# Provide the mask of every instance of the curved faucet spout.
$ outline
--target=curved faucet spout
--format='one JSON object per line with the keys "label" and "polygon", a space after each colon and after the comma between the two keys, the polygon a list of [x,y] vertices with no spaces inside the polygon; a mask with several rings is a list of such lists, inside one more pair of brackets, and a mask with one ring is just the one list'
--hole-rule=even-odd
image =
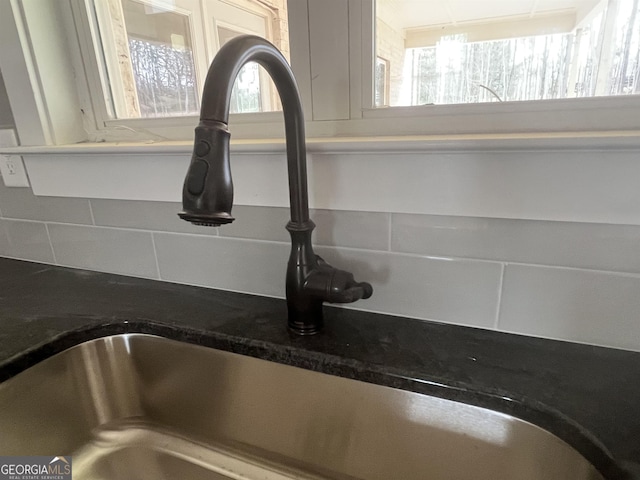
{"label": "curved faucet spout", "polygon": [[232,89],[238,73],[247,62],[255,62],[263,66],[273,80],[281,100],[284,116],[290,192],[291,220],[298,225],[309,221],[304,120],[297,84],[287,60],[276,47],[261,37],[253,36],[240,36],[231,40],[221,48],[210,66],[204,86],[200,119],[202,123],[218,122],[228,125]]}
{"label": "curved faucet spout", "polygon": [[322,302],[346,303],[371,296],[373,288],[369,284],[356,282],[350,273],[331,267],[313,252],[311,234],[315,225],[309,218],[304,120],[298,89],[292,72],[286,60],[276,47],[264,39],[256,36],[241,36],[233,39],[221,48],[209,68],[203,92],[200,123],[196,129],[194,151],[183,189],[183,211],[179,213],[180,217],[197,225],[216,226],[232,222],[233,185],[229,163],[229,139],[228,122],[232,89],[236,76],[245,64],[253,61],[263,66],[273,79],[282,102],[285,124],[291,220],[287,225],[293,243],[287,269],[286,288],[289,328],[299,334],[314,334],[322,328]]}

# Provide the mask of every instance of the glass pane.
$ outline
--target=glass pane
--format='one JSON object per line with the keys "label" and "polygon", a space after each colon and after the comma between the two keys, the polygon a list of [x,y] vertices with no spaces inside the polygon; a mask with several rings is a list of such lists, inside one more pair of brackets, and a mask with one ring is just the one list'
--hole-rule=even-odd
{"label": "glass pane", "polygon": [[194,59],[188,16],[172,11],[168,11],[133,0],[122,0],[122,7],[125,21],[130,62],[135,85],[135,92],[132,85],[128,85],[124,94],[129,96],[132,103],[136,96],[140,117],[154,117],[192,114],[198,111],[199,107]]}
{"label": "glass pane", "polygon": [[[252,62],[244,66],[240,71],[235,82],[232,92],[230,104],[230,113],[239,113],[258,112],[263,111],[262,105],[261,74],[258,64]],[[233,38],[242,34],[241,32],[234,31],[228,28],[218,27],[218,31],[221,47]]]}
{"label": "glass pane", "polygon": [[[222,46],[234,37],[245,34],[256,35],[265,38],[271,42],[289,59],[288,19],[287,0],[207,0],[211,10],[212,20],[211,24],[217,33],[218,41],[218,46]],[[255,64],[248,64],[240,72],[235,83],[232,95],[230,109],[230,113],[245,113],[280,110],[281,106],[278,94],[269,75],[262,68]]]}
{"label": "glass pane", "polygon": [[[388,59],[389,77],[383,79],[376,68],[376,83],[388,82],[390,106],[536,100],[630,94],[640,93],[640,0],[509,0],[464,1],[460,0],[377,0],[376,39],[377,56]],[[376,94],[375,105],[380,106]]]}

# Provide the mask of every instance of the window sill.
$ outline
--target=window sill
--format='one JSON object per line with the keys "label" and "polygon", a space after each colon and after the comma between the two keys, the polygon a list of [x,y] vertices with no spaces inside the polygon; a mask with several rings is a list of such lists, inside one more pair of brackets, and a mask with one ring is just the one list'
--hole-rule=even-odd
{"label": "window sill", "polygon": [[[307,152],[311,154],[354,153],[431,152],[435,151],[452,152],[487,151],[570,150],[631,149],[640,148],[640,131],[632,131],[540,133],[512,134],[413,135],[409,136],[311,138],[307,140]],[[191,155],[193,145],[191,141],[169,141],[155,142],[145,142],[81,143],[69,145],[0,147],[0,154],[9,155],[39,156],[44,155],[170,155]],[[276,154],[285,152],[285,139],[232,139],[231,144],[232,151],[238,153],[266,153]]]}

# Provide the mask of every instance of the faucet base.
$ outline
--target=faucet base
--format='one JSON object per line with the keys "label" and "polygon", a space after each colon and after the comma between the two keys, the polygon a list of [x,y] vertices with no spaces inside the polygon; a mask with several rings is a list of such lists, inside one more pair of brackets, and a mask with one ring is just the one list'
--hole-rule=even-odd
{"label": "faucet base", "polygon": [[306,310],[302,311],[297,306],[290,306],[288,314],[288,329],[292,332],[298,335],[308,336],[317,334],[322,330],[324,325],[323,318],[323,312],[322,303],[314,302],[315,304]]}
{"label": "faucet base", "polygon": [[300,328],[297,326],[292,326],[290,323],[288,326],[289,331],[297,335],[302,336],[310,336],[315,335],[322,330],[322,325],[319,326],[315,325],[311,327],[307,328]]}

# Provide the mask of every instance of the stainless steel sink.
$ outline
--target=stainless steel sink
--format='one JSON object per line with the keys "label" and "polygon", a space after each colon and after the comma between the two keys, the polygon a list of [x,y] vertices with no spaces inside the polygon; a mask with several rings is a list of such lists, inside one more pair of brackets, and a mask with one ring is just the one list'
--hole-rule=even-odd
{"label": "stainless steel sink", "polygon": [[583,457],[562,440],[530,423],[490,410],[438,398],[360,382],[152,336],[135,334],[103,338],[79,345],[46,360],[0,385],[0,455],[72,455],[74,479],[150,479],[235,479],[268,480],[301,479],[434,480],[557,480],[603,479]]}

